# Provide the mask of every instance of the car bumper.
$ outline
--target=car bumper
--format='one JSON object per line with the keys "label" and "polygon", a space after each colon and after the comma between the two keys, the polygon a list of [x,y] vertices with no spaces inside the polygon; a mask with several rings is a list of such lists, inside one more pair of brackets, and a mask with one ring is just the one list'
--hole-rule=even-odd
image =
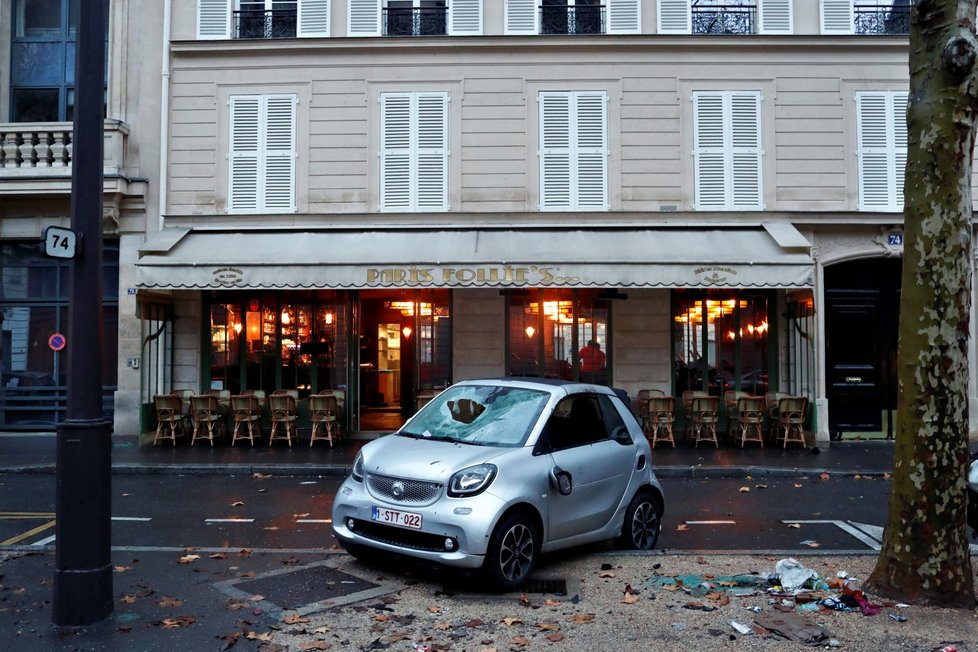
{"label": "car bumper", "polygon": [[[476,569],[483,565],[489,538],[496,521],[506,506],[501,499],[486,492],[470,498],[449,498],[442,496],[433,504],[423,507],[390,503],[371,496],[362,483],[347,479],[341,486],[334,499],[332,517],[333,531],[340,544],[366,547],[381,551],[386,551],[456,568]],[[373,507],[396,510],[421,515],[422,528],[413,529],[379,523],[372,520]],[[451,550],[444,544],[451,540]]]}

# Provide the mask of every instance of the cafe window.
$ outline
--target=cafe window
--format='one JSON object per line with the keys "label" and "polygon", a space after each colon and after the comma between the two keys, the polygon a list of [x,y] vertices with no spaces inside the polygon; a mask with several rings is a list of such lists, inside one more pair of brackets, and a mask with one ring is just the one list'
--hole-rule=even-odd
{"label": "cafe window", "polygon": [[674,295],[673,316],[674,382],[677,395],[687,390],[708,391],[711,395],[720,396],[724,391],[739,390],[754,395],[764,395],[769,389],[769,342],[770,338],[769,297],[763,294],[750,294],[738,291],[699,293],[678,290]]}
{"label": "cafe window", "polygon": [[529,376],[577,380],[599,384],[610,384],[610,337],[608,303],[599,299],[598,290],[535,290],[509,295],[507,337],[508,374],[512,376]]}

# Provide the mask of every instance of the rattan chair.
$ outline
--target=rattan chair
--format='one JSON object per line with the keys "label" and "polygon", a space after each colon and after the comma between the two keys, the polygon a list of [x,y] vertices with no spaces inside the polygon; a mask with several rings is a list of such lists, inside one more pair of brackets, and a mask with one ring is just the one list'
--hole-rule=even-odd
{"label": "rattan chair", "polygon": [[157,423],[156,432],[153,444],[155,445],[161,441],[170,440],[175,447],[176,437],[186,434],[186,415],[183,409],[183,403],[180,397],[172,394],[154,395],[154,405]]}
{"label": "rattan chair", "polygon": [[690,423],[694,445],[698,447],[700,441],[708,441],[714,443],[718,448],[717,432],[719,401],[718,397],[707,396],[709,397],[697,397],[692,400],[690,411]]}
{"label": "rattan chair", "polygon": [[787,396],[779,399],[778,410],[776,442],[783,440],[783,447],[786,448],[789,442],[798,443],[807,448],[803,427],[807,408],[808,398],[804,396]]}
{"label": "rattan chair", "polygon": [[[231,409],[234,421],[234,428],[231,445],[235,444],[238,439],[248,440],[254,446],[256,434],[260,438],[262,434],[262,426],[261,422],[262,410],[259,400],[254,394],[248,395],[235,395],[230,398]],[[244,428],[248,434],[239,434]]]}
{"label": "rattan chair", "polygon": [[[297,415],[296,400],[291,394],[285,393],[278,394],[277,392],[268,397],[268,402],[272,425],[269,440],[269,447],[277,439],[285,439],[291,448],[293,435],[298,440],[296,424]],[[284,434],[278,434],[280,425],[284,430]]]}
{"label": "rattan chair", "polygon": [[659,441],[668,442],[675,448],[675,441],[673,432],[674,416],[674,397],[654,396],[647,401],[647,418],[649,430],[649,437],[653,449]]}
{"label": "rattan chair", "polygon": [[739,423],[740,436],[742,449],[747,441],[756,441],[764,448],[764,420],[766,416],[766,403],[764,397],[756,396],[743,396],[738,399],[737,406],[737,416]]}
{"label": "rattan chair", "polygon": [[309,396],[309,404],[312,427],[310,442],[310,448],[318,438],[327,440],[332,448],[334,437],[338,439],[338,401],[336,396],[331,394],[317,394]]}
{"label": "rattan chair", "polygon": [[[225,432],[224,416],[225,412],[221,407],[217,397],[212,395],[191,396],[191,416],[193,423],[193,433],[191,441],[191,447],[199,439],[207,439],[213,447],[215,436],[223,436]],[[207,434],[202,434],[205,429]]]}

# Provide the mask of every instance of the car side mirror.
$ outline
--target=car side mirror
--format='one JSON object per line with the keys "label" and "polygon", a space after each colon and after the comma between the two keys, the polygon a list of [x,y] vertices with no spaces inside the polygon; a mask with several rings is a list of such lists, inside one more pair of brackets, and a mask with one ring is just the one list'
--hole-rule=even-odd
{"label": "car side mirror", "polygon": [[567,496],[571,494],[572,490],[572,477],[570,473],[558,467],[553,468],[551,471],[551,480],[561,495]]}
{"label": "car side mirror", "polygon": [[621,425],[613,429],[612,436],[613,440],[621,444],[633,444],[632,439],[626,426]]}

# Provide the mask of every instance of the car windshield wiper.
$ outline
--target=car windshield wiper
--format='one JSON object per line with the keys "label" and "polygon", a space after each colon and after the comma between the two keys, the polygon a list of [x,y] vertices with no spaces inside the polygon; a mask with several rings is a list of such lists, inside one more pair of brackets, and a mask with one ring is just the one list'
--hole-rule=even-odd
{"label": "car windshield wiper", "polygon": [[423,439],[426,438],[419,434],[407,431],[398,431],[396,434],[400,436],[416,439]]}

